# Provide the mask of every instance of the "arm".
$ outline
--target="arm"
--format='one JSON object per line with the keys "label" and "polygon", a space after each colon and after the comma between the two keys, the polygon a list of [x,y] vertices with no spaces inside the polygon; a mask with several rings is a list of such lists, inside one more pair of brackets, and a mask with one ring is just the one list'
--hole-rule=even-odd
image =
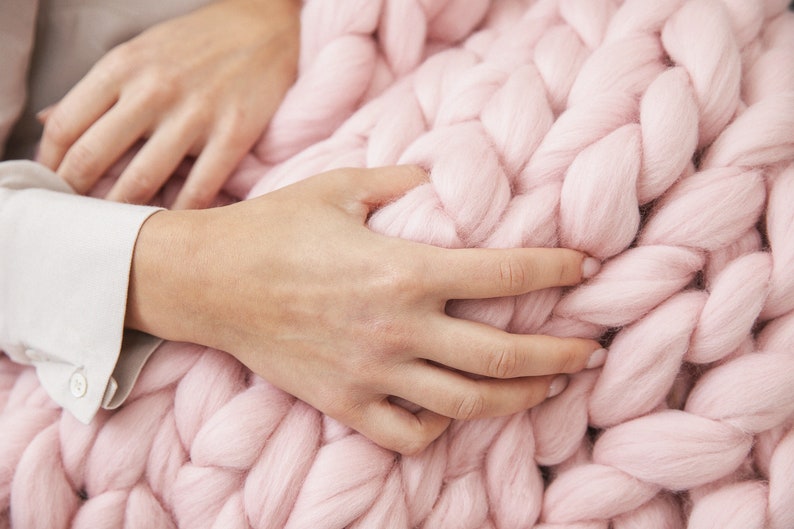
{"label": "arm", "polygon": [[[169,339],[196,342],[229,352],[259,375],[384,446],[405,453],[416,453],[443,432],[451,418],[468,419],[513,413],[532,406],[561,390],[559,373],[571,373],[603,363],[604,353],[596,341],[513,335],[487,326],[446,316],[444,309],[447,299],[503,297],[552,286],[573,285],[582,280],[583,254],[563,249],[447,250],[374,234],[364,225],[369,212],[423,182],[426,174],[414,167],[335,170],[252,200],[225,207],[198,211],[163,211],[152,216],[143,226],[133,257],[127,315],[128,326]],[[397,396],[424,408],[414,415],[389,399]],[[460,371],[482,376],[476,379],[462,375]]]}

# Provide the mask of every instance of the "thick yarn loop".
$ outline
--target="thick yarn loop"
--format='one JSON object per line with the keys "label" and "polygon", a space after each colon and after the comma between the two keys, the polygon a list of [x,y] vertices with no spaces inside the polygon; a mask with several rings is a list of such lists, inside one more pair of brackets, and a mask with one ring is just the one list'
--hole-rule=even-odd
{"label": "thick yarn loop", "polygon": [[762,314],[763,319],[769,319],[784,315],[794,310],[794,280],[790,271],[794,265],[794,212],[790,206],[791,202],[786,199],[785,194],[794,191],[794,164],[790,164],[785,170],[772,180],[769,194],[766,221],[767,234],[772,251],[773,265],[770,293]]}
{"label": "thick yarn loop", "polygon": [[429,48],[449,45],[466,36],[482,19],[488,8],[488,0],[378,0],[330,3],[315,1],[306,2],[302,14],[302,35],[299,79],[272,120],[271,128],[279,134],[268,134],[256,149],[259,159],[278,163],[313,143],[326,137],[364,100],[374,97],[386,87],[415,68],[421,61]]}
{"label": "thick yarn loop", "polygon": [[779,529],[794,526],[794,429],[790,429],[788,434],[776,447],[769,464],[770,471],[769,480],[769,497],[768,512],[772,527]]}
{"label": "thick yarn loop", "polygon": [[543,507],[543,516],[546,521],[562,523],[593,519],[609,519],[629,510],[640,507],[656,495],[659,488],[632,478],[614,467],[595,464],[588,464],[575,467],[559,476],[546,491]]}
{"label": "thick yarn loop", "polygon": [[38,384],[34,369],[0,359],[0,527],[358,528],[619,529],[794,528],[794,207],[794,16],[780,0],[305,0],[299,77],[267,131],[225,188],[236,198],[260,195],[332,168],[416,164],[429,171],[429,181],[371,215],[368,226],[380,233],[449,248],[568,246],[602,260],[601,270],[576,288],[549,289],[512,298],[449,302],[448,313],[517,332],[598,338],[610,349],[605,365],[573,376],[563,394],[514,416],[456,423],[418,456],[398,457],[258,378],[224,353],[189,344],[165,343],[149,361],[124,406],[84,426],[52,403]]}
{"label": "thick yarn loop", "polygon": [[588,424],[587,396],[590,392],[595,381],[595,373],[583,373],[570,382],[565,394],[533,409],[531,415],[535,432],[536,451],[535,458],[540,465],[549,466],[563,463],[575,454],[580,447],[582,438],[586,435]]}
{"label": "thick yarn loop", "polygon": [[[595,462],[612,466],[637,479],[673,490],[689,489],[723,477],[738,467],[747,455],[752,443],[752,437],[726,424],[676,410],[668,410],[629,421],[607,430],[594,446],[593,457]],[[676,424],[679,430],[671,431],[669,424]]]}
{"label": "thick yarn loop", "polygon": [[[589,404],[590,421],[601,427],[613,426],[648,413],[663,403],[670,392],[698,322],[698,316],[706,303],[704,294],[695,292],[685,292],[674,296],[650,312],[647,316],[627,328],[615,338],[610,347],[610,353],[590,397]],[[651,348],[644,344],[646,337],[652,334],[656,336]]]}
{"label": "thick yarn loop", "polygon": [[694,507],[688,524],[692,529],[729,528],[763,529],[766,525],[766,502],[768,494],[768,490],[763,484],[755,482],[746,482],[722,488],[698,501]]}
{"label": "thick yarn loop", "polygon": [[709,145],[719,134],[735,113],[739,104],[741,67],[740,49],[733,31],[731,20],[725,4],[718,0],[695,0],[684,3],[666,22],[662,31],[662,42],[672,62],[684,67],[689,75],[696,95],[699,108],[699,147]]}

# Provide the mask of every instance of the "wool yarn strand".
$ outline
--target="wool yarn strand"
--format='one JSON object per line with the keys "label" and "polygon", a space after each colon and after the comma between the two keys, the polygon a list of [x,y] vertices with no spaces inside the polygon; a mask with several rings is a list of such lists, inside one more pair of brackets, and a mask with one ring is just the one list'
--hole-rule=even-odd
{"label": "wool yarn strand", "polygon": [[396,0],[307,0],[304,4],[299,78],[265,133],[225,188],[236,198],[256,196],[335,167],[415,163],[429,171],[430,181],[376,212],[368,223],[377,232],[444,247],[571,246],[601,259],[601,271],[576,288],[546,290],[506,299],[450,302],[449,313],[516,332],[599,338],[611,349],[605,365],[573,376],[565,392],[532,409],[509,417],[454,423],[426,452],[400,458],[258,378],[222,352],[188,344],[166,343],[150,359],[124,406],[83,426],[48,400],[32,369],[0,359],[0,527],[369,528],[518,528],[555,529],[763,527],[790,529],[794,524],[794,136],[794,20],[784,0]]}

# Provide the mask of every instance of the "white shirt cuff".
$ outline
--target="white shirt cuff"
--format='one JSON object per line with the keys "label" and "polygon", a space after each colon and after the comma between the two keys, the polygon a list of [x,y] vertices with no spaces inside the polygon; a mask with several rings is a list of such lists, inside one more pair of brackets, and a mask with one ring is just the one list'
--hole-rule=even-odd
{"label": "white shirt cuff", "polygon": [[26,161],[0,162],[0,345],[14,360],[34,365],[43,386],[56,402],[73,413],[81,422],[89,422],[100,407],[118,405],[126,396],[143,364],[159,342],[156,338],[145,335],[133,337],[132,356],[119,366],[120,383],[112,376],[117,365],[122,344],[130,266],[136,238],[143,222],[159,208],[121,204],[76,195],[58,176],[41,165]]}

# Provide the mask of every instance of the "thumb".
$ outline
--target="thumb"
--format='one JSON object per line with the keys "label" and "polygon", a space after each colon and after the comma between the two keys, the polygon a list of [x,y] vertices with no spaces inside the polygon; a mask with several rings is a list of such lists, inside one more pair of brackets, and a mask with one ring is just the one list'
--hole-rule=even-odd
{"label": "thumb", "polygon": [[354,200],[359,206],[355,209],[365,217],[375,210],[399,198],[412,189],[429,181],[427,172],[419,166],[411,165],[403,165],[365,169],[346,169],[338,171],[338,176],[342,178],[342,182],[337,182],[338,189],[344,192],[346,200]]}

